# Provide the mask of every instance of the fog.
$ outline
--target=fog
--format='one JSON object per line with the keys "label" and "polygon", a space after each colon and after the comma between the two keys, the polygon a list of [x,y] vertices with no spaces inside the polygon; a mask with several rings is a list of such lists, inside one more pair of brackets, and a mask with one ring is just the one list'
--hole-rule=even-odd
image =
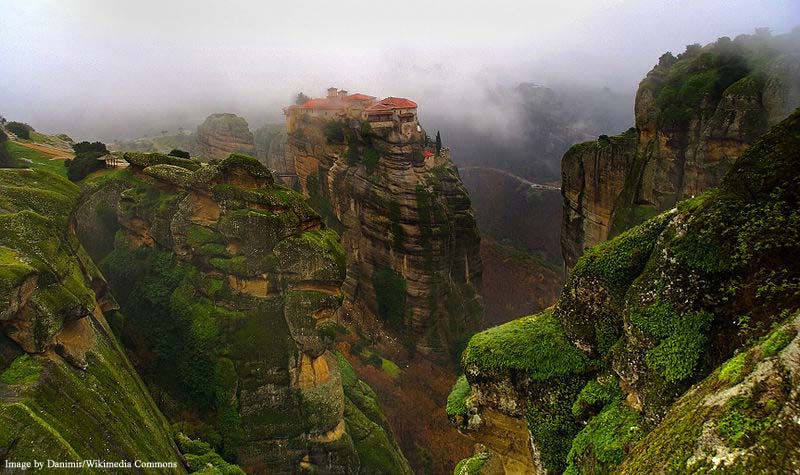
{"label": "fog", "polygon": [[795,0],[752,1],[738,0],[632,0],[536,2],[406,1],[402,2],[318,1],[257,2],[229,1],[31,1],[1,0],[0,5],[0,114],[10,119],[24,121],[47,133],[65,132],[77,139],[125,139],[183,127],[192,129],[211,112],[234,112],[246,117],[253,129],[268,121],[281,121],[280,111],[299,91],[319,97],[329,85],[379,96],[406,96],[419,102],[422,125],[429,117],[435,126],[449,118],[466,118],[483,127],[506,131],[503,114],[487,108],[494,95],[526,81],[554,88],[608,88],[625,99],[632,114],[632,96],[638,82],[664,51],[681,52],[688,43],[707,43],[721,36],[733,36],[766,26],[781,34],[800,24],[800,3]]}

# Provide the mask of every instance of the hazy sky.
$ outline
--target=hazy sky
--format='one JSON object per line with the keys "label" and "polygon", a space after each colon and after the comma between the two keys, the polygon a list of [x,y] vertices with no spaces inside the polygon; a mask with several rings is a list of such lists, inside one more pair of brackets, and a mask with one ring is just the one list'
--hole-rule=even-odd
{"label": "hazy sky", "polygon": [[423,121],[426,108],[463,107],[466,96],[480,97],[487,88],[530,81],[556,86],[564,82],[608,86],[615,91],[630,92],[664,51],[680,52],[687,43],[707,43],[721,36],[734,36],[764,25],[781,34],[800,24],[800,0],[565,0],[549,2],[496,0],[480,2],[441,0],[390,2],[342,0],[332,1],[179,1],[0,0],[0,114],[49,132],[66,132],[76,138],[110,139],[132,137],[182,125],[191,128],[211,112],[230,111],[246,116],[254,129],[267,119],[280,119],[280,108],[299,90],[318,96],[330,85],[381,96],[392,95],[413,97],[420,102]]}

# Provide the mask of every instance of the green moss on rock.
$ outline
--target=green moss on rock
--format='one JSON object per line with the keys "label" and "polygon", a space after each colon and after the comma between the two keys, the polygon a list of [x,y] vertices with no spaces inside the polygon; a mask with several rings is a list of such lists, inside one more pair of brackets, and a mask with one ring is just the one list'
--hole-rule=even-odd
{"label": "green moss on rock", "polygon": [[254,177],[266,179],[269,184],[273,183],[274,181],[270,172],[264,165],[255,158],[248,155],[237,153],[232,153],[226,158],[219,162],[218,167],[224,173],[229,173],[237,169],[245,170],[249,174]]}
{"label": "green moss on rock", "polygon": [[514,370],[540,381],[555,377],[585,372],[589,366],[589,360],[581,351],[569,342],[560,324],[553,316],[551,310],[539,314],[521,318],[474,335],[470,340],[462,356],[462,364],[465,368],[476,367],[484,371],[501,370]]}
{"label": "green moss on rock", "polygon": [[457,416],[465,414],[467,409],[466,402],[471,393],[471,389],[465,375],[461,375],[457,380],[447,398],[446,410],[446,414],[451,417]]}
{"label": "green moss on rock", "polygon": [[43,366],[39,360],[27,354],[23,354],[14,360],[11,364],[0,376],[0,382],[10,385],[29,385],[34,383],[39,379]]}
{"label": "green moss on rock", "polygon": [[589,420],[588,424],[573,439],[571,448],[567,458],[569,465],[564,473],[571,474],[600,474],[611,473],[618,465],[622,463],[628,452],[644,433],[643,420],[638,412],[624,405],[621,400],[617,400],[605,406],[603,410],[596,416]]}
{"label": "green moss on rock", "polygon": [[143,170],[145,174],[178,186],[187,186],[193,173],[188,169],[180,166],[163,163],[149,166]]}
{"label": "green moss on rock", "polygon": [[412,474],[411,469],[394,439],[390,428],[378,404],[376,395],[364,382],[358,379],[354,370],[340,353],[336,354],[342,376],[346,404],[344,413],[347,431],[353,440],[360,464],[360,473],[383,473]]}
{"label": "green moss on rock", "polygon": [[154,153],[126,152],[122,157],[133,166],[142,169],[156,165],[169,165],[183,168],[192,171],[199,169],[201,165],[196,161],[158,153]]}

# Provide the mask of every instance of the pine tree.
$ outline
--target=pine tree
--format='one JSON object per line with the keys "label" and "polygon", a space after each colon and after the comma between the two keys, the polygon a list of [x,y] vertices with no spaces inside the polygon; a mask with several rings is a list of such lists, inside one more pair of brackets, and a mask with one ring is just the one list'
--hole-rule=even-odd
{"label": "pine tree", "polygon": [[441,154],[442,144],[440,133],[437,129],[436,140],[435,138],[436,153],[438,157]]}
{"label": "pine tree", "polygon": [[309,100],[310,100],[310,97],[306,95],[302,92],[300,92],[296,95],[295,100],[295,104],[299,105],[304,103]]}

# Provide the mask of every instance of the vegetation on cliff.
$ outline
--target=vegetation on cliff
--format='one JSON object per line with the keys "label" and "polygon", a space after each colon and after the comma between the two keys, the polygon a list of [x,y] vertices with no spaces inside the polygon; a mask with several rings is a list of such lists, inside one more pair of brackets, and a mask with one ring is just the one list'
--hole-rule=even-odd
{"label": "vegetation on cliff", "polygon": [[[800,114],[799,110],[753,144],[732,167],[719,187],[589,250],[574,268],[552,317],[547,313],[521,319],[474,336],[461,359],[471,389],[466,395],[462,384],[455,387],[454,398],[465,402],[462,430],[477,430],[472,421],[487,408],[503,411],[514,418],[526,415],[537,458],[531,453],[531,465],[572,473],[641,472],[645,467],[680,472],[722,467],[735,473],[765,466],[780,470],[798,462],[789,447],[793,442],[771,429],[796,414],[796,394],[786,389],[798,370],[797,361],[791,359],[797,323],[785,324],[800,306],[800,267],[789,257],[800,251],[800,182],[797,169],[800,146]],[[578,391],[550,391],[551,399],[542,398],[536,371],[550,368],[571,354],[581,355],[583,363],[566,365],[559,385],[581,385]],[[520,330],[536,321],[562,335],[556,348]],[[499,370],[519,370],[529,378],[511,377]],[[568,416],[555,411],[553,406],[573,408]],[[556,419],[562,431],[547,430]],[[776,461],[769,453],[787,454]]]}
{"label": "vegetation on cliff", "polygon": [[467,193],[449,157],[434,157],[423,131],[408,123],[373,128],[369,121],[329,119],[302,115],[288,138],[287,155],[295,165],[301,187],[326,224],[340,232],[347,254],[348,280],[344,286],[345,298],[359,311],[378,318],[393,337],[399,336],[410,349],[455,358],[471,333],[478,327],[482,310],[476,289],[480,281],[479,238]]}
{"label": "vegetation on cliff", "polygon": [[0,449],[4,459],[17,461],[50,459],[64,461],[95,459],[164,461],[176,463],[175,472],[184,471],[180,456],[172,442],[170,429],[109,329],[103,313],[113,307],[113,299],[107,293],[104,280],[69,228],[70,217],[78,201],[80,189],[65,179],[41,170],[0,170],[0,222],[0,284],[2,324],[0,334]]}
{"label": "vegetation on cliff", "polygon": [[587,248],[615,236],[661,212],[673,208],[679,201],[701,195],[705,191],[720,184],[723,177],[750,144],[800,105],[795,91],[800,85],[800,66],[794,53],[800,46],[800,35],[797,31],[773,37],[763,30],[753,35],[741,35],[733,40],[724,37],[706,46],[690,45],[678,57],[667,52],[640,83],[636,100],[636,128],[618,137],[602,137],[597,141],[573,146],[562,159],[562,193],[564,197],[564,220],[562,226],[562,251],[567,267],[571,267]]}
{"label": "vegetation on cliff", "polygon": [[191,469],[206,459],[226,470],[226,463],[239,462],[246,471],[312,469],[323,466],[351,473],[382,460],[402,466],[404,460],[385,425],[374,426],[375,414],[383,418],[376,405],[351,409],[339,364],[330,351],[335,312],[341,302],[339,287],[344,277],[344,252],[335,232],[325,228],[301,195],[275,184],[269,171],[254,158],[236,153],[215,164],[203,165],[194,160],[158,154],[126,153],[129,168],[89,180],[77,230],[102,244],[92,246],[125,314],[112,324],[136,358],[138,368],[168,418],[177,422],[184,436],[204,441],[211,450],[186,456]]}

